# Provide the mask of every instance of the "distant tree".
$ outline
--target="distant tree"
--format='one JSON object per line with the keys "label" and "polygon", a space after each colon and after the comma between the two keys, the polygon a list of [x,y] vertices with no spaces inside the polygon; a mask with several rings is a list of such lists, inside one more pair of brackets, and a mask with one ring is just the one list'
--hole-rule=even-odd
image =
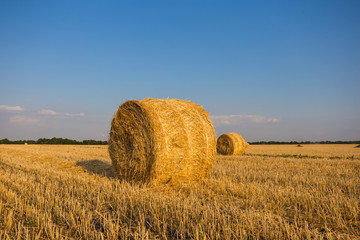
{"label": "distant tree", "polygon": [[6,138],[1,140],[0,139],[0,144],[10,144],[10,141]]}
{"label": "distant tree", "polygon": [[103,141],[91,140],[83,140],[82,143],[84,145],[106,145],[107,143],[107,141]]}

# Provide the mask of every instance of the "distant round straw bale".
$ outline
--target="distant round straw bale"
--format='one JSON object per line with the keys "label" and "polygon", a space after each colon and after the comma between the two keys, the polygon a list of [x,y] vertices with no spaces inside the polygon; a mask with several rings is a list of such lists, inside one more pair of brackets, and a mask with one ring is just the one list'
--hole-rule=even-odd
{"label": "distant round straw bale", "polygon": [[244,154],[245,153],[245,149],[250,146],[243,138],[240,134],[234,133],[228,133],[220,136],[217,140],[217,151],[219,154],[226,155],[237,155],[239,156]]}
{"label": "distant round straw bale", "polygon": [[180,181],[189,181],[202,179],[210,173],[216,157],[216,137],[214,129],[207,112],[201,106],[189,101],[174,99],[152,99],[148,98],[143,100],[133,100],[127,101],[120,106],[115,115],[112,121],[109,142],[109,152],[114,168],[117,177],[133,182],[140,182],[154,184],[174,183]]}

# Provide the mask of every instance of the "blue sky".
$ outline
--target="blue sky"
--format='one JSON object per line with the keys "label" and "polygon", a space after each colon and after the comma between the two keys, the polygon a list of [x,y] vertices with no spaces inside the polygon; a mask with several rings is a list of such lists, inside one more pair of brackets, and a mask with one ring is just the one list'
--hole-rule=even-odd
{"label": "blue sky", "polygon": [[75,139],[94,139],[105,140],[108,135],[111,119],[118,106],[125,100],[148,98],[176,98],[190,100],[203,106],[210,113],[217,135],[228,132],[239,132],[247,141],[276,140],[284,141],[351,140],[360,140],[360,1],[104,1],[0,1],[0,138],[19,139],[36,139],[42,137],[63,137]]}

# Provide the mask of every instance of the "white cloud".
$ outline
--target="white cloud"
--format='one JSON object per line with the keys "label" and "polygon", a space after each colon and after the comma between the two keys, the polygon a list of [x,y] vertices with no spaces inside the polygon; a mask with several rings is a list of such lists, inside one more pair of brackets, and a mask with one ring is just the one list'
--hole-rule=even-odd
{"label": "white cloud", "polygon": [[18,106],[14,106],[0,105],[0,111],[23,111],[24,109],[22,107]]}
{"label": "white cloud", "polygon": [[40,119],[29,117],[27,117],[23,115],[18,115],[10,117],[10,122],[14,124],[23,125],[32,124],[36,123],[40,121]]}
{"label": "white cloud", "polygon": [[217,115],[213,116],[210,116],[211,120],[213,121],[214,125],[240,125],[244,123],[275,123],[280,121],[280,119],[276,118],[271,118],[262,116],[254,115]]}
{"label": "white cloud", "polygon": [[57,115],[58,113],[52,110],[48,109],[44,109],[40,111],[39,110],[38,114],[45,115]]}
{"label": "white cloud", "polygon": [[70,113],[66,113],[65,116],[74,117],[82,117],[86,115],[83,113],[76,113],[72,114]]}

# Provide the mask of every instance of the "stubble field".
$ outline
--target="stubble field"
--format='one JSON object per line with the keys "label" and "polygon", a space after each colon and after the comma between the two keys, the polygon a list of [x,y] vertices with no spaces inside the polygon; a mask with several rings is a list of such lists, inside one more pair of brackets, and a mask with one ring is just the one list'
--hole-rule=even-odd
{"label": "stubble field", "polygon": [[252,146],[246,151],[246,155],[239,157],[218,156],[211,175],[205,180],[195,184],[172,187],[149,187],[129,184],[114,178],[110,160],[106,146],[15,145],[0,145],[0,239],[195,239],[360,239],[360,149],[352,145],[305,145],[299,148],[294,145]]}

